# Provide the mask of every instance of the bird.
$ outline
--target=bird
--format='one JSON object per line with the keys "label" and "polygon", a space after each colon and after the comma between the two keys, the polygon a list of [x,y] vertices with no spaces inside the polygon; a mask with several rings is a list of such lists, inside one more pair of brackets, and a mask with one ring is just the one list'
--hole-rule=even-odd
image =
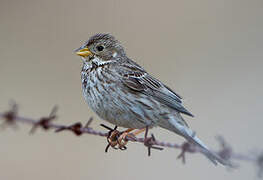
{"label": "bird", "polygon": [[102,119],[117,126],[128,128],[127,132],[136,129],[142,129],[146,127],[154,127],[158,126],[180,135],[189,142],[199,147],[201,151],[209,160],[215,164],[227,165],[228,163],[213,152],[196,136],[195,132],[191,130],[189,126],[184,119],[182,115],[194,117],[183,105],[181,96],[150,74],[134,61],[127,56],[124,48],[120,42],[112,35],[108,33],[99,33],[92,36],[79,48],[74,52],[82,58],[83,64],[81,74],[82,90],[85,100],[91,109]]}

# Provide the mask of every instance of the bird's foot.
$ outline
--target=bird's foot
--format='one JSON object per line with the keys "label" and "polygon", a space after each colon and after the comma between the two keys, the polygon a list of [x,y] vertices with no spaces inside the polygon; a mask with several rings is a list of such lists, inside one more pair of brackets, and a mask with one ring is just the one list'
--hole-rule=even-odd
{"label": "bird's foot", "polygon": [[135,140],[136,140],[136,136],[141,133],[145,131],[146,129],[147,128],[138,129],[131,133],[129,133],[135,129],[130,128],[122,132],[119,138],[118,139],[118,144],[120,149],[124,147],[125,148],[126,148],[125,145],[127,144],[128,140],[128,139]]}
{"label": "bird's foot", "polygon": [[134,138],[133,137],[129,132],[133,130],[134,129],[128,129],[124,131],[121,132],[117,130],[117,126],[116,125],[113,129],[103,124],[101,124],[101,126],[109,130],[107,138],[108,145],[106,147],[105,152],[107,152],[109,147],[111,147],[115,149],[125,150],[127,149],[126,145],[128,141],[126,137]]}
{"label": "bird's foot", "polygon": [[127,149],[126,145],[128,141],[126,138],[128,136],[128,132],[122,132],[118,138],[117,140],[118,148],[121,150],[126,150]]}
{"label": "bird's foot", "polygon": [[107,138],[108,145],[106,147],[105,152],[107,152],[110,146],[111,147],[115,149],[125,150],[127,149],[126,145],[128,142],[128,140],[136,140],[136,135],[137,135],[145,131],[146,129],[147,128],[139,129],[138,129],[132,133],[130,132],[134,130],[133,128],[130,128],[124,131],[118,131],[116,125],[112,130],[112,128],[107,126],[103,124],[101,124],[101,126],[109,130]]}
{"label": "bird's foot", "polygon": [[101,126],[109,130],[107,138],[108,145],[106,146],[105,151],[106,152],[108,151],[109,147],[111,147],[115,149],[119,149],[117,148],[116,147],[118,143],[118,141],[117,141],[120,134],[121,133],[117,130],[117,126],[116,125],[113,129],[103,124],[101,124]]}
{"label": "bird's foot", "polygon": [[139,133],[145,132],[144,143],[144,144],[148,149],[148,153],[149,157],[151,153],[151,149],[163,150],[163,148],[155,146],[154,147],[155,142],[155,138],[152,133],[151,137],[147,137],[148,131],[148,127],[140,129],[138,129],[135,131],[131,133],[134,129],[132,128],[130,128],[126,130],[121,132],[117,130],[117,126],[116,125],[113,129],[103,124],[101,124],[101,126],[109,130],[107,138],[108,144],[106,147],[105,152],[107,152],[110,146],[111,147],[115,149],[126,150],[127,148],[126,146],[129,140],[133,140],[136,141],[136,135],[141,134]]}

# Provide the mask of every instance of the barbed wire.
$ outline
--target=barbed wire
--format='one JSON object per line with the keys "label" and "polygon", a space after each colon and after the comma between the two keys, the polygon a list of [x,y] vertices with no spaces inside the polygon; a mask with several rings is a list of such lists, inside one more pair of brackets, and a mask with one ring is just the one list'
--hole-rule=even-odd
{"label": "barbed wire", "polygon": [[[81,122],[77,122],[70,125],[63,125],[53,122],[57,118],[56,114],[58,109],[56,105],[52,110],[49,115],[36,119],[20,116],[18,114],[18,107],[16,103],[12,103],[11,109],[3,113],[0,112],[0,118],[4,121],[0,124],[0,128],[3,129],[9,126],[15,129],[18,127],[18,123],[22,123],[32,125],[30,132],[30,134],[35,133],[38,128],[40,128],[46,131],[53,129],[56,134],[63,131],[67,131],[71,132],[77,136],[80,136],[84,134],[96,135],[97,136],[106,137],[108,142],[106,147],[105,152],[108,152],[109,147],[116,149],[125,150],[127,149],[126,144],[129,142],[137,142],[142,144],[147,147],[148,151],[148,156],[152,155],[151,154],[151,149],[163,150],[163,147],[172,148],[181,150],[181,152],[176,159],[181,159],[184,164],[186,162],[185,153],[197,153],[201,151],[198,147],[191,144],[187,142],[182,143],[181,145],[174,143],[160,141],[155,138],[153,134],[148,138],[148,127],[146,130],[144,138],[139,138],[129,134],[124,138],[124,142],[119,142],[117,138],[124,132],[122,132],[117,130],[117,125],[114,129],[103,124],[100,125],[108,130],[108,132],[102,132],[94,129],[90,127],[90,126],[94,118],[90,118],[84,126]],[[254,165],[257,169],[257,174],[259,178],[263,178],[263,152],[255,153],[250,153],[246,154],[238,153],[234,151],[232,146],[221,136],[217,136],[216,139],[219,143],[220,149],[214,152],[218,154],[224,160],[234,162],[232,167],[237,168],[240,166],[239,161],[248,162]]]}

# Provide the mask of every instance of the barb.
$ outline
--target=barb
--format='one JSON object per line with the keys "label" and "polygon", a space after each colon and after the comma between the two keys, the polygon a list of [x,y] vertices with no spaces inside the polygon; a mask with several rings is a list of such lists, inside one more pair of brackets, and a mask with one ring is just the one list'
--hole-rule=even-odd
{"label": "barb", "polygon": [[148,151],[148,156],[152,155],[151,154],[151,149],[162,150],[163,150],[163,148],[156,146],[153,145],[156,143],[156,140],[153,134],[151,134],[151,137],[147,137],[148,135],[149,128],[147,125],[146,128],[144,139],[144,145],[147,147]]}
{"label": "barb", "polygon": [[30,134],[36,133],[35,132],[38,127],[42,127],[44,130],[48,130],[50,127],[49,125],[51,121],[55,120],[57,118],[56,113],[58,109],[58,108],[56,105],[51,111],[48,117],[44,117],[40,118],[40,120],[35,123],[30,131]]}
{"label": "barb", "polygon": [[13,128],[17,129],[18,127],[16,123],[16,119],[18,112],[18,107],[16,103],[12,102],[9,104],[11,105],[11,109],[8,111],[2,114],[2,119],[3,117],[4,121],[0,126],[1,126],[1,129],[3,129],[9,126],[13,127]]}
{"label": "barb", "polygon": [[[0,125],[2,128],[9,126],[16,128],[18,123],[23,123],[28,124],[33,126],[31,130],[30,129],[30,134],[35,133],[36,129],[39,127],[46,131],[47,130],[54,129],[56,133],[64,131],[69,131],[78,136],[85,134],[97,135],[98,136],[107,137],[108,144],[104,152],[108,152],[109,147],[116,149],[126,150],[128,148],[126,146],[127,142],[134,142],[141,143],[148,148],[148,156],[152,155],[151,154],[151,149],[163,150],[162,146],[163,147],[172,148],[181,150],[181,152],[177,158],[182,160],[183,163],[186,163],[185,156],[186,153],[195,153],[200,152],[199,148],[193,145],[188,142],[184,142],[181,146],[175,143],[173,143],[158,141],[152,133],[150,137],[148,137],[148,128],[146,127],[144,138],[140,138],[132,136],[125,136],[123,144],[118,143],[118,138],[123,132],[118,131],[116,126],[112,128],[102,124],[101,126],[107,129],[109,132],[103,132],[92,129],[90,126],[93,120],[91,117],[84,126],[79,122],[67,126],[52,122],[57,118],[57,105],[52,109],[49,116],[40,118],[37,120],[30,118],[23,117],[18,115],[18,107],[16,103],[12,103],[11,109],[4,113],[0,113],[0,118],[4,122]],[[216,138],[220,145],[220,149],[216,152],[222,159],[232,161],[237,161],[250,162],[255,165],[258,171],[258,177],[263,177],[263,153],[251,156],[251,154],[243,154],[234,152],[233,148],[227,143],[223,137],[217,136]],[[234,166],[238,168],[238,165]],[[118,145],[118,148],[115,147]]]}
{"label": "barb", "polygon": [[[118,138],[120,135],[122,133],[117,130],[117,126],[116,125],[113,129],[103,124],[101,124],[101,126],[107,129],[108,130],[109,130],[107,134],[107,141],[108,143],[105,149],[105,151],[107,154],[109,147],[115,148],[113,149],[118,149],[118,148],[115,147],[118,145]],[[126,149],[126,146],[124,145],[120,146],[119,145],[119,149],[121,149],[122,150]]]}
{"label": "barb", "polygon": [[185,164],[186,162],[186,158],[185,156],[186,152],[190,153],[194,153],[198,150],[193,145],[187,142],[184,142],[181,147],[182,147],[181,150],[182,148],[181,152],[177,157],[177,159],[182,159],[182,163]]}

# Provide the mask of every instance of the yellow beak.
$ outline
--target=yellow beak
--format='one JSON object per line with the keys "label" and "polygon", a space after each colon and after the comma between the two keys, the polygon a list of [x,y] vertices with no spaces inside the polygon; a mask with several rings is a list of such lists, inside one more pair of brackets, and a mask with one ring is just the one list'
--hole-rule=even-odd
{"label": "yellow beak", "polygon": [[92,54],[90,50],[87,48],[82,48],[84,49],[81,49],[75,53],[78,55],[84,57],[86,57]]}

